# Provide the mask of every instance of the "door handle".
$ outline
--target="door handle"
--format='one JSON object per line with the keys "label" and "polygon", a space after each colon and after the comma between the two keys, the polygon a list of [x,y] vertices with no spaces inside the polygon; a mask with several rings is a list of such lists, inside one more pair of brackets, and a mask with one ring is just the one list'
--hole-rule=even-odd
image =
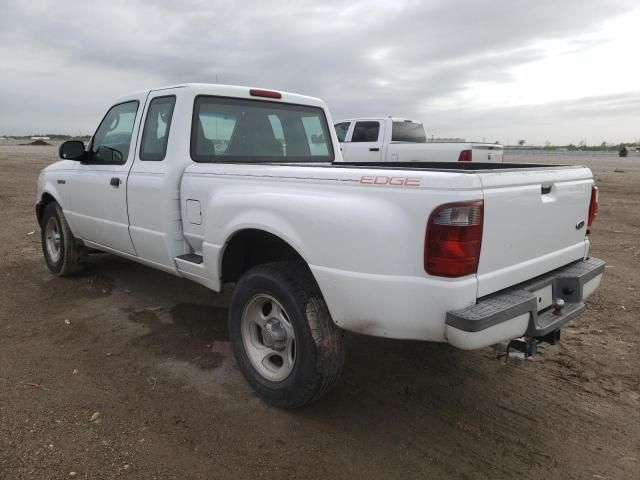
{"label": "door handle", "polygon": [[110,185],[114,187],[119,187],[120,183],[120,178],[118,177],[112,177],[110,181]]}
{"label": "door handle", "polygon": [[381,150],[377,147],[371,147],[373,148],[369,148],[369,151],[376,152],[380,151]]}

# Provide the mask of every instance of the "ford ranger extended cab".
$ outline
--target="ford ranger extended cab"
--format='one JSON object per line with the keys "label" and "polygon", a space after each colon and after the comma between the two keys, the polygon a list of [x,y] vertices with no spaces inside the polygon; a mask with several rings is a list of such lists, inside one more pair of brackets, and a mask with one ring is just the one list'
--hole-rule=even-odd
{"label": "ford ranger extended cab", "polygon": [[234,284],[228,317],[230,341],[240,370],[256,392],[272,404],[286,408],[299,407],[319,398],[337,381],[343,366],[343,330],[400,339],[445,342],[462,349],[475,349],[518,339],[530,346],[541,340],[557,339],[559,328],[585,310],[585,299],[599,286],[605,263],[589,256],[588,231],[596,215],[598,198],[591,171],[586,167],[496,163],[344,163],[327,106],[319,99],[289,93],[233,86],[189,84],[134,93],[119,99],[106,113],[86,148],[81,141],[67,141],[58,148],[61,160],[45,168],[39,177],[36,208],[46,265],[55,276],[79,273],[91,253],[108,252],[193,281],[219,292],[225,283]]}
{"label": "ford ranger extended cab", "polygon": [[343,160],[351,162],[503,162],[503,145],[480,142],[448,142],[428,140],[422,123],[400,118],[361,118],[339,121],[334,125],[341,148]]}

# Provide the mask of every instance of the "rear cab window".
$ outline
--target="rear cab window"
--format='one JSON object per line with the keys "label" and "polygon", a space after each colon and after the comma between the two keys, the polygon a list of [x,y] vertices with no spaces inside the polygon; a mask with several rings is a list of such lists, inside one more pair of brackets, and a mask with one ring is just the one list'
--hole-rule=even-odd
{"label": "rear cab window", "polygon": [[420,123],[409,121],[394,121],[392,124],[392,141],[395,142],[422,143],[426,143],[426,135],[424,130],[424,126]]}
{"label": "rear cab window", "polygon": [[191,134],[191,158],[197,162],[243,162],[247,163],[266,162],[333,162],[334,154],[325,113],[321,108],[316,107],[267,101],[208,96],[199,96],[195,98]]}

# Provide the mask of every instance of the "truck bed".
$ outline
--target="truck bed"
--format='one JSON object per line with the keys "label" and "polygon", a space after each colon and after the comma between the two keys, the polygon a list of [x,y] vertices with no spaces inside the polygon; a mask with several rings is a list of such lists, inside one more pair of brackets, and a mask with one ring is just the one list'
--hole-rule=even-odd
{"label": "truck bed", "polygon": [[267,162],[263,161],[243,161],[239,162],[227,161],[217,162],[199,162],[203,164],[209,163],[221,165],[228,164],[281,166],[338,168],[361,169],[374,168],[378,170],[405,170],[462,173],[479,173],[486,171],[502,172],[545,169],[550,170],[579,169],[586,168],[582,165],[558,165],[527,163],[521,163],[453,162],[346,162],[342,161],[330,163],[298,162],[294,163],[278,161]]}
{"label": "truck bed", "polygon": [[476,173],[489,170],[496,171],[520,170],[531,169],[550,169],[583,168],[582,166],[576,165],[557,165],[526,163],[498,163],[476,162],[403,162],[336,162],[331,164],[332,167],[365,168],[388,169],[401,169],[431,171],[450,171]]}

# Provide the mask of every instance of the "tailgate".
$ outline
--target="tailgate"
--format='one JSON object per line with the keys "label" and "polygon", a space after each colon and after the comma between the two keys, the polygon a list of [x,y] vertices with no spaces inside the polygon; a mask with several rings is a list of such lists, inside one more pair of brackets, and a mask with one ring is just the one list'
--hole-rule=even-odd
{"label": "tailgate", "polygon": [[472,161],[476,162],[497,163],[503,162],[503,153],[504,151],[503,146],[499,145],[489,144],[472,144]]}
{"label": "tailgate", "polygon": [[586,256],[588,244],[585,240],[588,212],[593,181],[591,171],[584,167],[551,167],[512,171],[479,172],[484,194],[484,218],[482,246],[478,270],[478,297],[515,285]]}

